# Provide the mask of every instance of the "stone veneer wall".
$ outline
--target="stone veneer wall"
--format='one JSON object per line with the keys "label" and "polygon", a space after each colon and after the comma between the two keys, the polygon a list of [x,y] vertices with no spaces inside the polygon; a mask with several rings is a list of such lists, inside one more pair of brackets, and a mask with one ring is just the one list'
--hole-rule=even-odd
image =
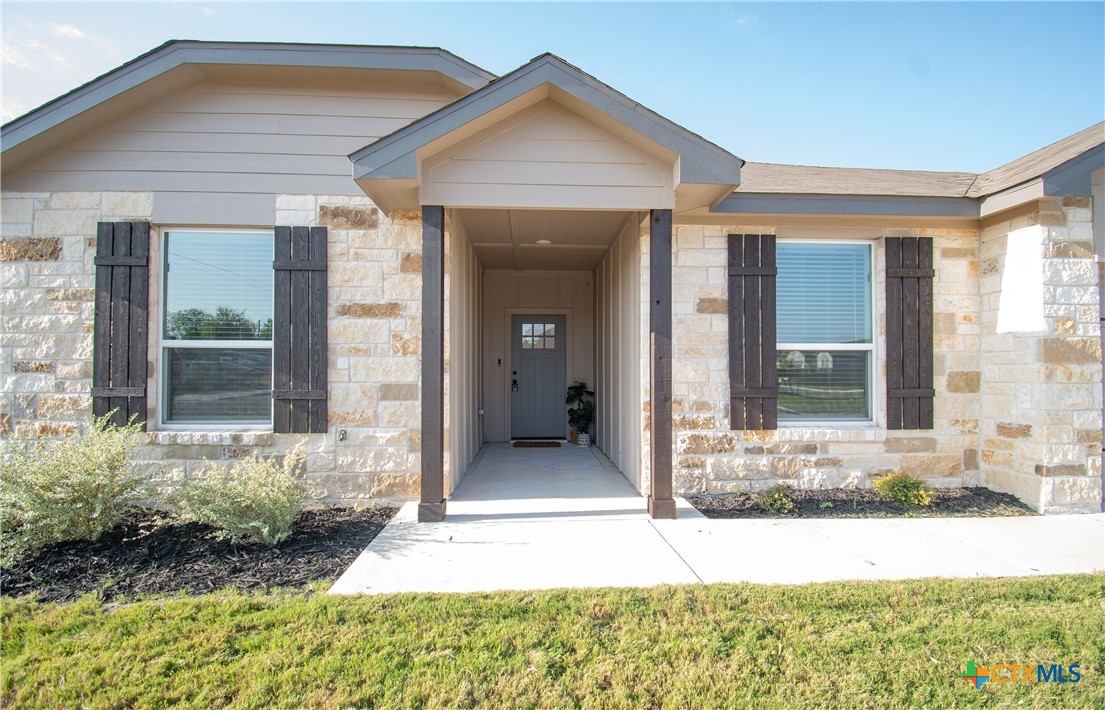
{"label": "stone veneer wall", "polygon": [[[421,220],[417,213],[397,213],[385,219],[367,197],[280,195],[276,199],[278,225],[327,225],[329,240],[329,433],[308,435],[250,432],[150,431],[137,455],[140,462],[162,486],[175,485],[209,461],[226,462],[254,453],[280,454],[302,440],[308,444],[308,469],[312,498],[331,501],[417,496],[420,459],[419,387],[421,342]],[[150,193],[72,192],[3,194],[3,198],[3,245],[0,249],[2,324],[0,428],[21,437],[49,436],[79,429],[90,414],[95,238],[97,221],[148,220],[153,209]],[[154,374],[158,348],[156,322],[160,299],[160,225],[153,225],[151,273],[150,428],[155,429],[158,381]],[[338,442],[337,431],[346,431],[346,439]]]}
{"label": "stone veneer wall", "polygon": [[[978,439],[980,428],[979,395],[981,380],[979,354],[978,233],[973,230],[882,230],[881,236],[922,236],[935,238],[934,325],[935,429],[930,431],[886,431],[885,426],[885,385],[876,386],[876,426],[782,427],[776,431],[729,431],[728,422],[727,233],[776,233],[773,226],[736,225],[732,226],[676,226],[673,276],[674,360],[673,364],[674,464],[675,489],[682,493],[758,490],[783,482],[802,488],[868,487],[873,477],[898,468],[938,486],[973,485],[981,481]],[[885,261],[882,238],[875,241],[876,383],[885,383]]]}
{"label": "stone veneer wall", "polygon": [[[1096,264],[1089,197],[1046,200],[1039,210],[988,226],[982,231],[982,431],[981,453],[987,486],[1011,492],[1043,512],[1098,512],[1101,498],[1100,477],[1102,430],[1101,345]],[[1043,311],[1025,313],[1017,298],[1027,290],[1042,297]]]}

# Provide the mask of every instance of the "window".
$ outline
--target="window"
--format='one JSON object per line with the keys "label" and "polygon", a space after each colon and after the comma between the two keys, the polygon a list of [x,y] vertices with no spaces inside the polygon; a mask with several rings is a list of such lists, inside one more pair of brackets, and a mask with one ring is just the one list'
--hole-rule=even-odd
{"label": "window", "polygon": [[522,326],[522,349],[547,349],[551,350],[555,349],[555,324],[539,323],[524,323]]}
{"label": "window", "polygon": [[164,308],[162,321],[163,423],[186,424],[216,426],[243,425],[268,425],[271,421],[273,298],[273,232],[248,232],[168,230],[164,242]]}
{"label": "window", "polygon": [[874,345],[872,335],[872,249],[870,243],[780,241],[777,246],[777,338],[778,412],[780,421],[792,423],[839,422],[845,421],[866,422],[872,420],[872,381]]}

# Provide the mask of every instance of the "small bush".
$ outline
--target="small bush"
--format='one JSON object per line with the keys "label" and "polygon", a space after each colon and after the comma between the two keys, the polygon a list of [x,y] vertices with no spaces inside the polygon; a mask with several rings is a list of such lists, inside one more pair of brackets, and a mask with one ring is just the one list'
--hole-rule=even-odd
{"label": "small bush", "polygon": [[930,494],[927,486],[923,481],[901,472],[893,472],[875,480],[872,485],[880,497],[907,506],[928,506],[931,502]]}
{"label": "small bush", "polygon": [[5,441],[2,459],[3,476],[0,485],[0,531],[4,536],[4,557],[9,560],[23,553],[55,543],[76,540],[95,540],[118,524],[132,504],[147,492],[148,479],[133,469],[130,456],[142,437],[141,424],[132,422],[126,427],[111,426],[108,416],[92,418],[86,434],[74,434],[58,439]]}
{"label": "small bush", "polygon": [[201,471],[171,498],[183,518],[209,524],[217,528],[219,535],[235,542],[254,542],[272,546],[280,543],[290,535],[293,522],[302,508],[307,488],[298,475],[306,460],[301,443],[283,457],[283,463],[274,458],[262,458],[256,455],[243,459],[229,468],[210,465]]}
{"label": "small bush", "polygon": [[794,490],[790,485],[780,484],[760,492],[754,495],[755,501],[760,508],[766,512],[776,514],[786,514],[797,508],[797,502],[793,494]]}

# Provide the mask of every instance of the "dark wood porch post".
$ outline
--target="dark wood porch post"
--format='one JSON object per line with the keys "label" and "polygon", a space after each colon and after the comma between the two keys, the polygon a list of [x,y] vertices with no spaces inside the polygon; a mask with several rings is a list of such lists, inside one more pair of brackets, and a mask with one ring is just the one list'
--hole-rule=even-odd
{"label": "dark wood porch post", "polygon": [[444,520],[446,508],[443,473],[443,393],[444,345],[443,329],[444,315],[444,208],[440,206],[422,206],[423,237],[422,254],[422,308],[421,417],[421,492],[418,516],[419,522],[435,522]]}
{"label": "dark wood porch post", "polygon": [[673,519],[677,516],[673,498],[672,459],[672,216],[672,210],[651,210],[650,217],[650,381],[651,386],[650,429],[651,442],[650,453],[651,486],[647,510],[652,518]]}

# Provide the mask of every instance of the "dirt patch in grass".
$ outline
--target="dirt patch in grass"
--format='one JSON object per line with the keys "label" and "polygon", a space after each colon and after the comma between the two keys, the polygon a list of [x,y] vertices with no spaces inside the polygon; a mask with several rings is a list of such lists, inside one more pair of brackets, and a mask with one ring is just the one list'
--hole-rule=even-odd
{"label": "dirt patch in grass", "polygon": [[204,524],[183,522],[145,508],[134,508],[121,525],[94,542],[82,541],[54,545],[22,558],[0,574],[0,595],[21,596],[37,592],[40,601],[68,601],[90,592],[100,592],[106,601],[122,595],[167,594],[197,594],[228,587],[243,590],[262,590],[277,587],[301,587],[314,580],[337,578],[395,514],[396,507],[361,508],[332,508],[302,511],[294,525],[292,535],[277,547],[236,544],[214,537],[214,529]]}
{"label": "dirt patch in grass", "polygon": [[794,490],[793,495],[798,504],[793,511],[784,515],[765,512],[758,506],[750,493],[737,493],[718,495],[687,496],[687,500],[707,517],[716,519],[737,518],[876,518],[899,517],[1008,517],[1036,515],[1033,510],[1010,494],[996,492],[982,487],[948,489],[933,489],[931,493],[932,503],[926,507],[909,507],[880,498],[874,490],[860,489]]}

